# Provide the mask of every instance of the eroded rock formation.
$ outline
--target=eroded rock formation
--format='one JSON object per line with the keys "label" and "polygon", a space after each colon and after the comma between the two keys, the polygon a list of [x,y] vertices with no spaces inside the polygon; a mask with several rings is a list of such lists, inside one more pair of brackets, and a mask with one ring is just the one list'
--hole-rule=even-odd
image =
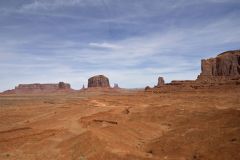
{"label": "eroded rock formation", "polygon": [[216,58],[204,59],[201,62],[201,69],[202,71],[197,80],[199,81],[208,82],[221,82],[230,80],[235,79],[240,77],[240,50],[236,50],[234,51],[230,51],[224,52],[218,55]]}
{"label": "eroded rock formation", "polygon": [[14,88],[16,89],[6,91],[5,93],[10,93],[23,94],[40,93],[46,93],[63,92],[72,91],[70,84],[62,82],[60,82],[56,84],[42,84],[38,83],[30,84],[19,84],[19,85]]}
{"label": "eroded rock formation", "polygon": [[114,83],[114,87],[112,88],[116,89],[119,89],[120,88],[117,83]]}
{"label": "eroded rock formation", "polygon": [[201,62],[201,72],[197,79],[198,80],[175,80],[170,83],[168,83],[164,84],[164,81],[162,77],[159,77],[158,81],[158,85],[153,88],[147,87],[144,89],[147,91],[159,92],[178,91],[187,91],[195,89],[206,89],[213,88],[226,87],[226,88],[239,86],[240,82],[240,50],[236,50],[234,51],[230,51],[224,52],[218,55],[216,58],[204,59]]}
{"label": "eroded rock formation", "polygon": [[57,89],[70,89],[71,88],[70,84],[62,82],[59,82],[58,85]]}
{"label": "eroded rock formation", "polygon": [[98,76],[94,76],[88,79],[88,86],[89,88],[96,87],[110,88],[109,80],[106,76],[102,75],[96,75]]}
{"label": "eroded rock formation", "polygon": [[159,77],[158,80],[157,88],[158,87],[162,86],[166,83],[165,82],[163,77]]}

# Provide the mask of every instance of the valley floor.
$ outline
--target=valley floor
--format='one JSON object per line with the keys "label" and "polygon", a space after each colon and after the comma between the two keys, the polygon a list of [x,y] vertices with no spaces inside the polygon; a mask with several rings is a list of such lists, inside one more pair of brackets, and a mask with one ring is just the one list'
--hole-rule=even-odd
{"label": "valley floor", "polygon": [[83,92],[59,95],[0,95],[0,160],[113,160],[221,160],[240,160],[240,88],[235,89],[225,90],[218,89],[187,92],[161,93],[156,94],[139,91],[99,92]]}

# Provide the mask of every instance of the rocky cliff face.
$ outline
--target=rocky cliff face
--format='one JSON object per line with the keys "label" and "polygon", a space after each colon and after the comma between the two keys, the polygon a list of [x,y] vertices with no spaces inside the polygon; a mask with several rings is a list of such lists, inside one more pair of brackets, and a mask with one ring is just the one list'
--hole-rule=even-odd
{"label": "rocky cliff face", "polygon": [[99,75],[92,77],[88,79],[88,86],[89,88],[94,87],[99,87],[110,88],[109,79],[103,75]]}
{"label": "rocky cliff face", "polygon": [[60,82],[56,84],[42,84],[38,83],[30,84],[19,84],[15,89],[6,91],[5,93],[10,93],[23,94],[40,93],[48,93],[59,92],[70,91],[72,90],[70,84],[62,82]]}
{"label": "rocky cliff face", "polygon": [[201,69],[202,71],[197,80],[200,81],[222,81],[229,80],[240,77],[240,50],[237,50],[233,51],[228,51],[220,54],[215,58],[205,59],[201,61]]}

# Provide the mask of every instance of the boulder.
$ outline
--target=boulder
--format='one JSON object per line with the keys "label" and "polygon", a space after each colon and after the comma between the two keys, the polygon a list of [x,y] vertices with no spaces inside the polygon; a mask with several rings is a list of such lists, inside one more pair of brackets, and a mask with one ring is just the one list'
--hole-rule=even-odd
{"label": "boulder", "polygon": [[109,80],[106,76],[102,75],[96,75],[98,76],[94,76],[88,79],[88,88],[97,87],[110,88]]}

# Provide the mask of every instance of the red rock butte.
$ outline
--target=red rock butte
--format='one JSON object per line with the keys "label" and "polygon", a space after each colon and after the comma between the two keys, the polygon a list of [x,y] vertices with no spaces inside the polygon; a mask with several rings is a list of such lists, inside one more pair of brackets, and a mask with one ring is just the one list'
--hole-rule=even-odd
{"label": "red rock butte", "polygon": [[94,76],[88,79],[88,88],[98,87],[103,88],[110,88],[109,80],[106,76],[102,75],[98,75]]}

